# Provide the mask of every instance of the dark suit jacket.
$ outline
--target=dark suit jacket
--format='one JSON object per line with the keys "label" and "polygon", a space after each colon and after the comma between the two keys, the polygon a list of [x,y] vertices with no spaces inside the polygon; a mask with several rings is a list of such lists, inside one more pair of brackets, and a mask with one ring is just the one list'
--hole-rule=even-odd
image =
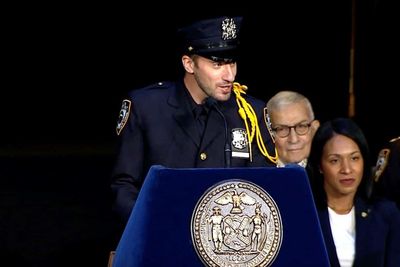
{"label": "dark suit jacket", "polygon": [[[394,202],[384,201],[379,201],[372,205],[368,204],[361,199],[357,199],[355,204],[356,220],[356,251],[353,267],[400,267],[400,212],[396,207]],[[329,221],[329,217],[327,208],[318,211],[321,227],[323,232],[324,238],[330,261],[332,267],[340,267],[333,238],[331,233],[331,229]]]}
{"label": "dark suit jacket", "polygon": [[376,187],[376,191],[377,195],[385,197],[396,202],[398,207],[400,208],[400,137],[398,137],[389,142],[384,148],[388,151],[388,156],[387,160],[386,158],[387,164],[377,182],[375,185]]}
{"label": "dark suit jacket", "polygon": [[[129,96],[132,104],[128,121],[121,133],[120,138],[119,150],[113,175],[112,188],[115,195],[115,209],[123,218],[127,219],[137,197],[140,188],[149,169],[153,165],[162,165],[166,167],[177,168],[209,167],[213,168],[224,167],[225,126],[222,116],[212,108],[209,113],[209,117],[204,136],[201,142],[194,117],[188,99],[183,82],[172,83],[168,82],[153,85],[143,89],[133,90]],[[220,110],[225,116],[229,130],[227,135],[230,135],[232,129],[237,128],[246,129],[244,122],[239,116],[234,92],[228,101],[218,103]],[[249,96],[243,95],[257,113],[261,134],[270,154],[274,155],[273,144],[264,122],[263,111],[265,103]],[[231,167],[255,166],[275,166],[260,153],[255,137],[251,147],[253,161],[243,158],[232,157]],[[202,158],[199,156],[204,153]]]}

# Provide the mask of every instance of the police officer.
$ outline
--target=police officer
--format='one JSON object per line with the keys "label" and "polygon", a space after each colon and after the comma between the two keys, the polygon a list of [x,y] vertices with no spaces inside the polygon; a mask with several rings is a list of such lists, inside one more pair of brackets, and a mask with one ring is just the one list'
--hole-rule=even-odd
{"label": "police officer", "polygon": [[399,137],[392,139],[385,147],[380,150],[375,168],[375,177],[374,175],[375,187],[376,193],[381,196],[384,196],[396,202],[398,207],[400,208],[400,135]]}
{"label": "police officer", "polygon": [[181,48],[181,60],[184,71],[183,79],[173,82],[162,82],[131,91],[128,98],[123,100],[116,131],[119,137],[119,149],[113,174],[111,187],[115,197],[114,210],[126,221],[129,217],[144,179],[151,165],[162,165],[166,167],[179,168],[274,166],[276,161],[274,147],[265,125],[263,115],[264,102],[246,94],[247,87],[234,82],[237,71],[237,60],[241,17],[220,17],[196,22],[179,30]]}

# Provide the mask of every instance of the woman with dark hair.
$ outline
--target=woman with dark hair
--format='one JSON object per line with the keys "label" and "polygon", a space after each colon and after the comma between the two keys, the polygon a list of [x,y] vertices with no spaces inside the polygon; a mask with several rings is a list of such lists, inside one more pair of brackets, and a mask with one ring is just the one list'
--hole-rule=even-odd
{"label": "woman with dark hair", "polygon": [[357,266],[369,266],[400,267],[400,212],[396,207],[394,202],[369,198],[369,191],[371,179],[369,156],[369,151],[366,139],[362,131],[352,120],[345,118],[337,118],[323,123],[317,131],[313,139],[309,162],[311,168],[309,174],[321,226],[330,262],[332,267]]}

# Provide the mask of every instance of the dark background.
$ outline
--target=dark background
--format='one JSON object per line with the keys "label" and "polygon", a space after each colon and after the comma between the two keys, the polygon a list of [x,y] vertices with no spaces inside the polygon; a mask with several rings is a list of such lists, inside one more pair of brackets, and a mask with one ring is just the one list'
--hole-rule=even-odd
{"label": "dark background", "polygon": [[[316,117],[322,121],[339,116],[347,116],[352,26],[351,1],[285,1],[268,1],[258,6],[252,3],[221,7],[203,0],[197,9],[183,5],[178,8],[154,3],[133,5],[104,4],[12,6],[8,7],[3,42],[3,83],[1,92],[0,187],[0,250],[9,266],[106,266],[109,251],[115,249],[122,228],[111,213],[109,179],[114,157],[115,129],[121,101],[128,90],[162,80],[176,78],[180,72],[175,53],[174,35],[176,27],[194,19],[219,15],[244,15],[242,58],[239,63],[238,81],[249,86],[249,93],[266,101],[279,90],[288,88],[299,91],[309,97],[315,109]],[[369,139],[374,157],[381,146],[389,139],[399,135],[397,99],[398,41],[393,2],[386,0],[360,0],[356,2],[355,65],[356,119]]]}

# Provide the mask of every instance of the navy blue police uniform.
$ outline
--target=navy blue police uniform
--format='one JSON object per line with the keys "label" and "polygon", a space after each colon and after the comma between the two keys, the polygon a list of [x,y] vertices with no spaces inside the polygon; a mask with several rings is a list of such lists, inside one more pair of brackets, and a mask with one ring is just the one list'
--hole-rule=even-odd
{"label": "navy blue police uniform", "polygon": [[[240,98],[250,105],[257,117],[252,121],[248,118],[244,120],[238,113],[237,95],[232,92],[230,99],[222,102],[217,101],[205,107],[206,116],[204,130],[200,134],[197,121],[196,106],[182,80],[173,82],[162,82],[131,91],[128,98],[123,101],[117,128],[119,139],[118,153],[112,179],[111,187],[115,197],[114,209],[125,221],[128,219],[148,170],[153,165],[160,165],[173,168],[213,168],[226,167],[225,146],[227,141],[231,150],[229,154],[231,167],[255,167],[274,166],[273,157],[267,157],[275,154],[273,142],[266,127],[263,116],[265,103],[246,94],[240,94]],[[201,30],[201,34],[208,30],[207,34],[216,34],[209,29],[219,28],[214,25],[221,22],[222,18],[207,21],[206,28]],[[260,149],[257,140],[261,140],[265,146],[266,150]],[[189,38],[199,42],[199,36],[195,35]],[[235,83],[235,89],[242,88],[239,84]],[[221,52],[226,52],[222,47]],[[257,129],[253,134],[252,130]],[[265,156],[267,150],[268,156]]]}
{"label": "navy blue police uniform", "polygon": [[380,150],[375,168],[375,175],[374,179],[375,183],[375,190],[377,195],[385,197],[396,202],[398,207],[400,208],[400,136],[391,140]]}

